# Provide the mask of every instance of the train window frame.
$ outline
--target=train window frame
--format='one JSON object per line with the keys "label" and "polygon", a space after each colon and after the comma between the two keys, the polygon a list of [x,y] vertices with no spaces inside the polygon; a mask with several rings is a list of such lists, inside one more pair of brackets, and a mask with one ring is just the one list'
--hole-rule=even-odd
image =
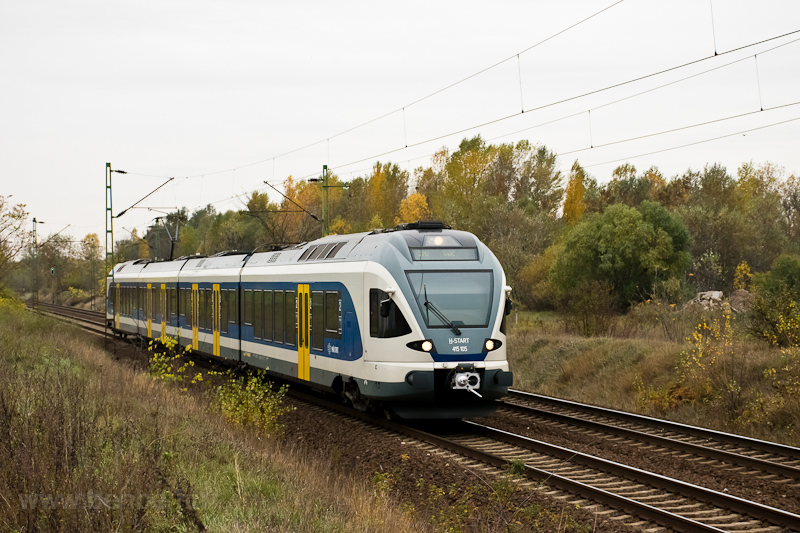
{"label": "train window frame", "polygon": [[[412,332],[407,320],[402,312],[396,304],[390,297],[389,294],[380,289],[372,288],[369,292],[370,330],[370,337],[377,338],[395,338],[404,336]],[[389,316],[383,317],[380,313],[381,303],[387,300],[391,301]]]}
{"label": "train window frame", "polygon": [[310,313],[311,317],[310,323],[311,337],[311,341],[310,345],[312,350],[320,352],[324,350],[325,327],[324,323],[325,317],[324,303],[325,299],[325,291],[311,291]]}
{"label": "train window frame", "polygon": [[285,330],[285,319],[284,315],[285,305],[285,292],[281,290],[274,290],[274,325],[273,342],[280,344],[284,344]]}
{"label": "train window frame", "polygon": [[264,308],[263,319],[263,340],[268,341],[272,341],[273,337],[274,311],[274,290],[264,290],[263,293]]}
{"label": "train window frame", "polygon": [[263,339],[263,292],[260,288],[253,291],[253,318],[254,338],[259,340]]}
{"label": "train window frame", "polygon": [[186,317],[186,311],[188,306],[186,301],[187,289],[184,287],[179,287],[179,298],[178,311],[179,317]]}
{"label": "train window frame", "polygon": [[177,318],[178,308],[179,310],[178,304],[177,287],[170,287],[170,300],[171,304],[170,311],[170,323],[174,322],[173,321],[173,317]]}
{"label": "train window frame", "polygon": [[294,290],[287,290],[285,293],[285,301],[284,299],[285,310],[284,317],[287,328],[286,326],[285,344],[288,346],[296,346],[297,342],[298,324],[298,309],[297,292]]}
{"label": "train window frame", "polygon": [[325,336],[335,339],[341,339],[342,329],[342,308],[341,291],[325,291],[324,300],[324,324]]}
{"label": "train window frame", "polygon": [[242,300],[242,326],[253,326],[253,289],[244,289],[244,292]]}

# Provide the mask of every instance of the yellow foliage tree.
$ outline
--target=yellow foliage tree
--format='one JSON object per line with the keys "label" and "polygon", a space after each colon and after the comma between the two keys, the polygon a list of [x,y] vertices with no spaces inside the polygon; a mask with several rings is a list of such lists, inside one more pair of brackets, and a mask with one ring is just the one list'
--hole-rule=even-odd
{"label": "yellow foliage tree", "polygon": [[576,160],[572,167],[568,183],[566,189],[566,193],[563,210],[563,215],[568,224],[573,225],[581,218],[586,209],[586,205],[583,198],[586,190],[585,183],[585,172]]}
{"label": "yellow foliage tree", "polygon": [[342,235],[347,234],[352,232],[351,225],[346,221],[340,217],[337,217],[334,221],[329,228],[329,235]]}
{"label": "yellow foliage tree", "polygon": [[748,290],[752,276],[749,265],[746,261],[742,261],[737,267],[734,276],[734,289],[741,289]]}
{"label": "yellow foliage tree", "polygon": [[433,217],[429,208],[426,196],[420,193],[414,193],[400,203],[399,215],[395,219],[395,224],[398,225],[404,223],[414,222],[420,220],[428,220]]}

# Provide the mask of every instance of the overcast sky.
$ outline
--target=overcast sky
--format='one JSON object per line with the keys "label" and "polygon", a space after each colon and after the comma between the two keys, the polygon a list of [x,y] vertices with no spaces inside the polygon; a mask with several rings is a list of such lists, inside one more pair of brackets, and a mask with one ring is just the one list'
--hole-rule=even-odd
{"label": "overcast sky", "polygon": [[[62,230],[78,238],[95,231],[103,243],[105,163],[129,173],[113,175],[114,213],[126,209],[170,177],[176,178],[142,204],[157,210],[133,209],[115,222],[115,238],[127,237],[126,228],[144,230],[159,212],[214,203],[219,211],[242,208],[245,193],[265,189],[263,181],[279,184],[289,175],[306,179],[327,164],[345,180],[367,174],[375,160],[392,161],[409,170],[429,164],[428,156],[441,148],[456,149],[462,138],[479,134],[492,144],[528,139],[559,153],[559,167],[567,171],[576,159],[602,183],[622,161],[644,170],[655,165],[668,177],[718,161],[732,173],[744,162],[772,162],[792,173],[800,173],[800,119],[799,107],[800,82],[800,32],[754,46],[748,45],[800,30],[800,3],[796,0],[642,0],[416,1],[392,2],[360,1],[72,1],[3,1],[0,11],[0,193],[26,205],[32,216],[46,222],[39,235]],[[692,62],[689,66],[552,106],[557,102]],[[430,97],[425,97],[496,64],[493,68]],[[537,46],[533,46],[607,8],[601,13]],[[366,126],[341,133],[383,115]]]}

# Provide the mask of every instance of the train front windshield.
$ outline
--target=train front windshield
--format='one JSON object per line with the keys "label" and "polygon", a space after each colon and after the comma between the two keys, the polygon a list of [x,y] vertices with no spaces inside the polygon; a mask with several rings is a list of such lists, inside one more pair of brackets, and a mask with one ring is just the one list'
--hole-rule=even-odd
{"label": "train front windshield", "polygon": [[428,271],[406,273],[421,313],[428,327],[450,327],[450,323],[459,327],[487,327],[490,319],[492,305],[493,279],[491,271]]}

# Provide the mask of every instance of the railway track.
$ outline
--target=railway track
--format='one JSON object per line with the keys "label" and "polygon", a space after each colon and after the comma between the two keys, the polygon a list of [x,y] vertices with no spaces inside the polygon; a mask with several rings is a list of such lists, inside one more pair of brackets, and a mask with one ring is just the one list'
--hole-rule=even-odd
{"label": "railway track", "polygon": [[[403,424],[366,414],[300,391],[291,391],[291,396],[413,440],[422,448],[438,453],[473,468],[477,465],[493,468],[499,474],[511,468],[522,476],[522,483],[534,484],[552,496],[586,508],[594,507],[627,523],[649,531],[722,532],[765,532],[800,531],[800,515],[608,460],[473,422],[464,422],[436,426]],[[710,457],[719,452],[712,460],[734,467],[751,469],[787,481],[787,486],[796,487],[799,449],[668,422],[514,391],[503,409],[525,417],[534,417],[560,424],[569,424],[587,431],[610,434],[617,439],[633,440],[654,439],[649,445],[694,454]],[[73,320],[93,322],[93,327],[104,326],[103,313],[69,313]],[[46,312],[65,314],[62,309],[44,308]]]}
{"label": "railway track", "polygon": [[105,313],[103,312],[69,307],[65,306],[46,303],[39,301],[35,309],[28,307],[34,311],[64,319],[87,331],[97,334],[103,335],[106,333],[105,328]]}
{"label": "railway track", "polygon": [[800,448],[780,444],[673,422],[520,391],[511,391],[504,404],[504,409],[519,415],[555,424],[562,424],[582,429],[592,435],[604,438],[621,438],[628,442],[643,443],[653,447],[651,451],[675,451],[713,460],[708,465],[740,472],[745,468],[753,475],[768,474],[769,479],[795,489],[800,489]]}
{"label": "railway track", "polygon": [[800,515],[795,514],[656,474],[472,422],[434,426],[430,424],[402,424],[359,412],[306,394],[294,392],[292,396],[411,438],[430,451],[449,452],[448,459],[458,459],[474,467],[475,463],[493,466],[499,474],[511,467],[532,482],[547,484],[552,496],[583,507],[602,506],[604,513],[613,513],[627,524],[641,527],[649,531],[666,530],[690,532],[767,532],[800,531]]}

